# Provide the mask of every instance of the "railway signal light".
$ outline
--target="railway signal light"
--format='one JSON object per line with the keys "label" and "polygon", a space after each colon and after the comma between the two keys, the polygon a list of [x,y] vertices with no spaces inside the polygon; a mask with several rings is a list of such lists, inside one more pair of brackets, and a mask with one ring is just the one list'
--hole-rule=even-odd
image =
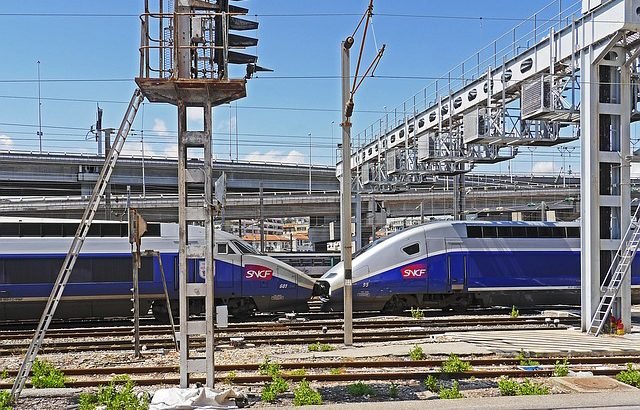
{"label": "railway signal light", "polygon": [[235,16],[240,15],[247,15],[248,9],[228,4],[230,0],[217,0],[213,6],[216,12],[225,14],[216,15],[215,20],[215,43],[217,47],[215,53],[214,60],[218,65],[218,77],[222,79],[228,78],[227,64],[247,64],[245,79],[251,78],[254,73],[260,71],[273,71],[257,65],[258,56],[239,52],[234,50],[257,46],[259,39],[229,32],[230,30],[237,31],[243,31],[255,30],[260,26],[258,22],[243,19]]}

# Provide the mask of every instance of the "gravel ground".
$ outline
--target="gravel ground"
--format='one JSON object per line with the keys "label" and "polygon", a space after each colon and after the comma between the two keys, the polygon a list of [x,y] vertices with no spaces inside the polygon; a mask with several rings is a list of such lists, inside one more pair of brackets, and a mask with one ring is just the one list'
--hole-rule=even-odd
{"label": "gravel ground", "polygon": [[[41,354],[39,358],[49,361],[59,368],[88,368],[154,366],[178,366],[180,356],[174,351],[163,349],[144,351],[142,359],[134,359],[131,351],[116,352],[110,351],[84,352],[61,354]],[[423,400],[436,399],[438,395],[428,391],[421,381],[407,381],[403,380],[395,384],[384,382],[367,382],[373,389],[373,394],[356,398],[347,392],[347,386],[352,383],[322,382],[311,382],[311,386],[321,393],[325,404],[351,402],[360,402],[365,403],[374,401]],[[267,357],[275,357],[289,354],[308,353],[307,345],[263,345],[252,347],[226,348],[215,351],[215,360],[217,365],[226,364],[261,363]],[[51,396],[47,397],[30,397],[36,392],[26,388],[17,409],[45,409],[50,410],[65,409],[77,402],[77,394],[70,397]],[[496,380],[471,379],[459,381],[460,392],[466,397],[499,396]],[[236,391],[245,392],[256,407],[274,406],[274,404],[259,402],[262,385],[233,386],[226,385],[222,380],[215,386],[219,389],[233,387]],[[16,369],[21,365],[22,356],[0,357],[0,372],[4,369]],[[290,391],[282,395],[275,404],[279,406],[292,406],[293,395],[291,391],[296,383],[289,383]],[[429,343],[440,343],[450,341],[445,336],[436,336],[428,339]],[[327,357],[315,358],[310,357],[301,361],[337,361],[341,359]],[[397,360],[399,357],[371,357],[369,361]],[[552,393],[563,393],[558,388],[552,388]],[[110,375],[101,375],[98,379],[110,379]],[[140,390],[152,391],[157,388],[145,387]],[[450,385],[451,381],[443,381],[446,387]],[[390,317],[380,317],[380,320],[388,320]],[[77,377],[77,379],[87,379],[87,377]],[[458,318],[474,316],[455,316]]]}

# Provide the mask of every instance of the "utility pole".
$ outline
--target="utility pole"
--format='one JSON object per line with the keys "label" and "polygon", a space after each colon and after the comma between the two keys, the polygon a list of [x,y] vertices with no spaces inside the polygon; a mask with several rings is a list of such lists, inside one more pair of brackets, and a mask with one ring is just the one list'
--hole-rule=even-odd
{"label": "utility pole", "polygon": [[353,338],[352,331],[352,255],[351,206],[351,128],[350,115],[348,106],[350,99],[350,49],[354,42],[353,36],[348,38],[341,43],[342,59],[342,121],[341,126],[343,130],[342,137],[342,161],[341,200],[341,243],[344,272],[344,344],[348,346],[352,345]]}
{"label": "utility pole", "polygon": [[[341,192],[341,241],[344,275],[344,346],[351,346],[353,340],[352,317],[352,252],[351,211],[351,119],[354,109],[354,96],[363,81],[369,74],[374,72],[384,52],[385,47],[384,43],[373,61],[359,80],[358,75],[368,28],[370,20],[373,14],[373,0],[371,0],[369,5],[352,36],[347,37],[341,44],[342,104],[341,108],[343,133],[342,142],[342,169]],[[350,86],[350,49],[355,41],[353,36],[366,18],[365,26],[352,86]]]}
{"label": "utility pole", "polygon": [[39,153],[42,153],[42,139],[43,135],[42,128],[42,120],[41,109],[42,105],[41,100],[41,89],[40,66],[40,62],[38,59],[37,64],[38,89],[38,130],[37,134],[39,138]]}
{"label": "utility pole", "polygon": [[312,139],[312,134],[310,133],[308,134],[309,138],[309,195],[311,195],[312,189]]}

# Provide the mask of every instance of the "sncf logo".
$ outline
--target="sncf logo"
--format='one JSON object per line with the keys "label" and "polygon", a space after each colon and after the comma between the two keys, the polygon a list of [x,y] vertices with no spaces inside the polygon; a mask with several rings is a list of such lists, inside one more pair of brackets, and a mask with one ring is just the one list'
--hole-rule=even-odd
{"label": "sncf logo", "polygon": [[426,264],[422,263],[417,263],[407,266],[403,267],[400,269],[403,279],[419,279],[426,278],[427,272]]}
{"label": "sncf logo", "polygon": [[244,268],[244,275],[245,279],[252,280],[271,280],[273,275],[273,270],[267,267],[259,265],[246,265]]}

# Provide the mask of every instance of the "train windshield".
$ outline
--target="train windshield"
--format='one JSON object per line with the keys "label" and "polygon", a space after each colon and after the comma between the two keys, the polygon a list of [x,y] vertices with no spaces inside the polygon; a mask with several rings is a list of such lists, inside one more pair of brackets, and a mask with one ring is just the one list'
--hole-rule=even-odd
{"label": "train windshield", "polygon": [[232,241],[235,246],[239,249],[242,254],[261,254],[257,250],[248,244],[240,241]]}

